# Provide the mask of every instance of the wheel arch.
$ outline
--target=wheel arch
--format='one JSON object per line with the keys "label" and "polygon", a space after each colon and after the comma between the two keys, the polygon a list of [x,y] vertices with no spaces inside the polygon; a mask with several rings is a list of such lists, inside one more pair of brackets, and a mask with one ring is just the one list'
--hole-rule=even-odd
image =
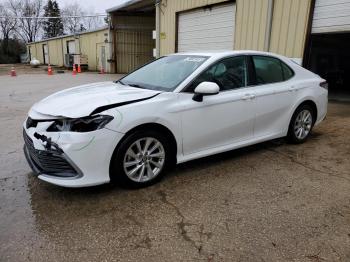
{"label": "wheel arch", "polygon": [[296,105],[291,112],[287,126],[285,135],[286,134],[287,134],[289,126],[291,123],[293,116],[298,108],[303,105],[309,105],[314,109],[313,112],[314,123],[318,122],[317,121],[318,112],[317,105],[312,99],[306,99],[302,101],[296,104]]}
{"label": "wheel arch", "polygon": [[158,123],[145,123],[134,127],[127,131],[123,137],[118,143],[115,148],[109,164],[109,170],[111,175],[112,161],[114,158],[115,154],[117,154],[119,148],[122,142],[131,134],[138,131],[147,130],[153,130],[158,132],[166,136],[169,140],[170,147],[172,154],[173,160],[173,164],[176,164],[177,160],[177,154],[178,148],[176,139],[174,135],[170,130],[170,129],[163,125]]}
{"label": "wheel arch", "polygon": [[[309,99],[305,100],[300,103],[299,104],[294,110],[293,113],[294,114],[297,109],[301,106],[304,105],[308,105],[313,109],[313,113],[314,123],[318,122],[317,121],[318,113],[317,105],[313,100]],[[290,120],[292,118],[291,116]]]}

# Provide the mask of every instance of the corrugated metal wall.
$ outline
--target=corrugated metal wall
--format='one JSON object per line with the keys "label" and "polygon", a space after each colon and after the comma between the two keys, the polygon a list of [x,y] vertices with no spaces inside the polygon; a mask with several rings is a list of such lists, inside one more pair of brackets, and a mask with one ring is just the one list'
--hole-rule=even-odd
{"label": "corrugated metal wall", "polygon": [[[83,54],[88,56],[88,60],[89,70],[100,70],[101,62],[101,46],[105,46],[106,53],[106,57],[109,57],[108,50],[108,43],[104,43],[106,39],[108,42],[108,30],[103,30],[105,31],[100,31],[92,33],[80,35],[80,41],[79,39],[80,48],[80,52]],[[79,53],[79,45],[76,45],[76,49]],[[104,68],[108,73],[108,68]]]}
{"label": "corrugated metal wall", "polygon": [[116,64],[116,73],[127,73],[148,62],[153,59],[153,50],[155,46],[155,41],[152,36],[152,31],[155,30],[155,19],[154,15],[150,16],[131,16],[113,15],[114,39],[114,48]]}
{"label": "corrugated metal wall", "polygon": [[117,30],[116,33],[116,61],[117,73],[127,73],[134,70],[139,67],[149,62],[153,59],[153,55],[154,41],[152,38],[152,30],[139,31],[123,30]]}
{"label": "corrugated metal wall", "polygon": [[161,44],[160,51],[161,55],[163,55],[175,52],[175,46],[176,24],[176,12],[182,11],[208,5],[218,3],[225,2],[228,0],[171,0],[162,1],[161,10],[162,8],[161,15],[160,24],[161,30],[160,28],[161,34]]}
{"label": "corrugated metal wall", "polygon": [[[108,34],[108,29],[99,31],[83,34],[77,36],[77,39],[71,36],[53,39],[46,41],[42,41],[28,44],[28,49],[30,46],[32,58],[36,58],[42,63],[44,62],[43,53],[43,44],[48,44],[49,60],[50,65],[64,66],[64,57],[67,52],[67,41],[76,40],[76,52],[80,52],[84,55],[88,55],[88,60],[89,70],[99,70],[99,63],[100,55],[99,49],[101,45],[107,46],[108,44],[104,42],[109,37],[105,35]],[[106,48],[107,53],[109,48]],[[108,52],[106,55],[108,56]]]}
{"label": "corrugated metal wall", "polygon": [[[235,46],[232,48],[239,49],[248,49],[263,50],[264,46],[265,35],[267,20],[268,4],[268,0],[236,0],[235,41]],[[197,0],[193,1],[183,0],[168,0],[163,2],[161,16],[161,32],[163,33],[161,37],[161,54],[163,55],[175,52],[176,19],[176,12],[178,12],[203,6],[225,2],[225,0]]]}
{"label": "corrugated metal wall", "polygon": [[265,36],[267,25],[268,0],[237,0],[236,3],[237,14],[236,15],[236,22],[235,49],[248,49],[264,51]]}
{"label": "corrugated metal wall", "polygon": [[[311,0],[274,0],[274,7],[270,47],[269,51],[292,57],[302,58],[303,54]],[[243,49],[264,50],[265,37],[268,24],[268,0],[236,0],[236,7],[235,36],[235,44],[234,49]],[[163,0],[161,8],[161,45],[160,50],[162,55],[175,52],[176,30],[176,13],[182,11],[217,3],[227,2],[223,0]]]}
{"label": "corrugated metal wall", "polygon": [[311,3],[311,0],[275,0],[272,27],[271,38],[270,51],[284,55],[288,57],[302,58],[303,57],[306,34]]}

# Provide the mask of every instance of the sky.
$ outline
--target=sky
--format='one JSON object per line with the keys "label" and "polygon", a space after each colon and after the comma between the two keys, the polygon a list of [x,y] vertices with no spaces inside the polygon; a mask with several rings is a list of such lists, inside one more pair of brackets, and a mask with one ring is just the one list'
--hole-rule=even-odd
{"label": "sky", "polygon": [[79,0],[81,1],[76,0],[72,1],[73,0],[56,0],[61,8],[67,3],[78,2],[82,6],[89,10],[94,10],[95,13],[105,13],[105,10],[116,6],[124,2],[126,2],[126,0]]}

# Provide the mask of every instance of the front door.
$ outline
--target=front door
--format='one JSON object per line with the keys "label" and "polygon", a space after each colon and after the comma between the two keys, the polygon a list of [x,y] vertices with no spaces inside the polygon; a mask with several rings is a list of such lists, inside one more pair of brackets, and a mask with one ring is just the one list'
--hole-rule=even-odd
{"label": "front door", "polygon": [[[227,58],[213,65],[199,76],[184,92],[179,94],[183,110],[182,115],[183,147],[183,151],[184,155],[188,155],[203,151],[231,145],[243,141],[253,138],[253,127],[255,115],[254,108],[254,95],[247,86],[247,65],[245,56]],[[220,93],[212,96],[205,96],[202,102],[197,102],[192,100],[194,88],[200,83],[205,81],[214,82],[218,84],[220,88]]]}

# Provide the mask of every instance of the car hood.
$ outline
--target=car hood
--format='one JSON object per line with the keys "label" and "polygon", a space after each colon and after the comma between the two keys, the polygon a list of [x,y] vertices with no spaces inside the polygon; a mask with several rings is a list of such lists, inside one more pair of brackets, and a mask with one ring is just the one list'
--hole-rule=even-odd
{"label": "car hood", "polygon": [[74,118],[87,116],[94,112],[97,108],[103,108],[107,106],[121,103],[122,104],[127,104],[125,103],[150,98],[160,93],[159,91],[148,90],[126,86],[112,82],[101,82],[99,83],[90,84],[64,90],[49,96],[34,105],[31,110],[33,114],[37,116],[42,115],[46,117],[50,116],[57,117],[61,117]]}

